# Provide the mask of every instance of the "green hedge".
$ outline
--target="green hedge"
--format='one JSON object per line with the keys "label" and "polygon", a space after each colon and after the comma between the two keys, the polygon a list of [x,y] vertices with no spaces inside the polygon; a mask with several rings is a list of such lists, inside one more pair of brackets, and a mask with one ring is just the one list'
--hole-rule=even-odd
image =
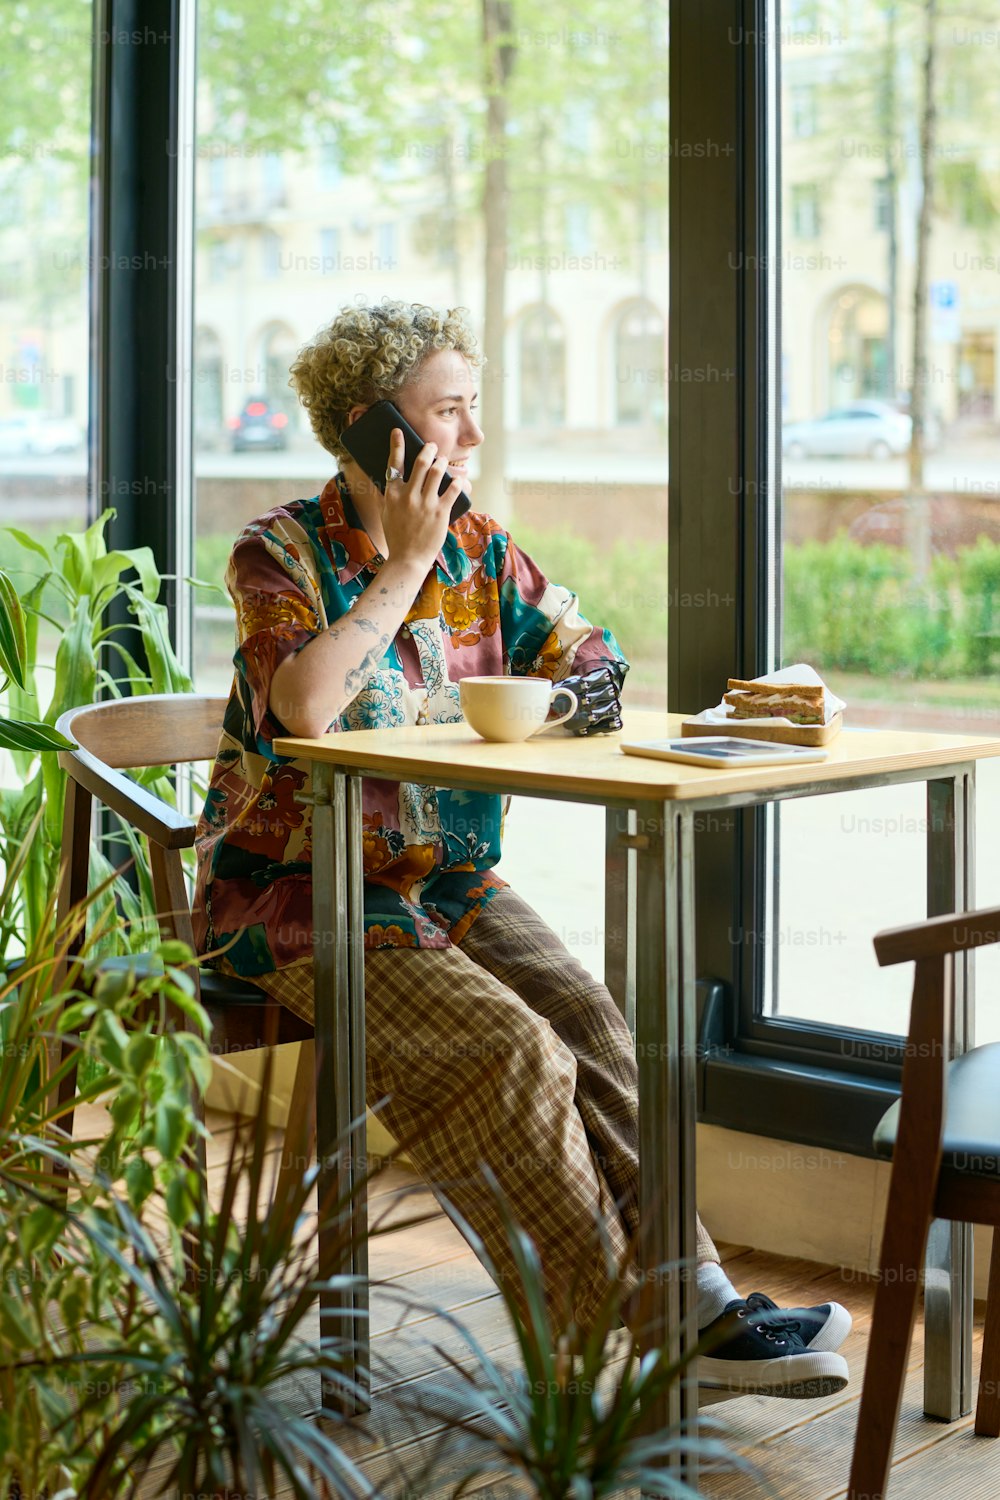
{"label": "green hedge", "polygon": [[[983,537],[953,557],[935,556],[928,579],[916,583],[907,550],[882,544],[863,545],[840,533],[833,541],[787,545],[784,550],[784,659],[813,661],[827,668],[885,676],[946,678],[991,675],[1000,658],[1000,545]],[[554,582],[564,583],[579,593],[582,611],[592,620],[610,627],[630,659],[660,657],[667,647],[667,544],[634,545],[621,541],[605,548],[579,535],[537,530],[517,523],[511,529],[517,540]],[[198,538],[195,571],[199,578],[221,582],[230,545],[230,538]]]}
{"label": "green hedge", "polygon": [[[564,584],[579,594],[581,611],[592,621],[611,628],[628,656],[653,656],[665,651],[667,608],[666,544],[648,544],[640,550],[622,540],[604,549],[577,534],[538,530],[513,522],[510,531],[521,548],[529,554],[554,583]],[[221,585],[233,539],[221,536],[201,536],[195,542],[195,577],[205,582]],[[228,597],[223,593],[218,599],[200,595],[200,602],[219,602]]]}
{"label": "green hedge", "polygon": [[841,533],[831,543],[810,542],[784,548],[784,659],[820,662],[826,667],[885,676],[978,676],[991,674],[1000,646],[1000,545],[984,537],[953,557],[937,555],[923,584],[914,580],[910,555],[904,549],[883,544],[863,546]]}

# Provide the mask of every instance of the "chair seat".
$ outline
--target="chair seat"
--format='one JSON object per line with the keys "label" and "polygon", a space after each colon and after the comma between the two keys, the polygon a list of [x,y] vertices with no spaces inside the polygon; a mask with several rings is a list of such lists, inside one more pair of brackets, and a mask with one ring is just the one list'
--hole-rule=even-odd
{"label": "chair seat", "polygon": [[217,1005],[235,1004],[244,1005],[270,1005],[275,1003],[267,992],[249,980],[224,973],[210,967],[199,967],[199,981],[202,1003],[208,1008]]}
{"label": "chair seat", "polygon": [[[1000,1180],[1000,1042],[977,1047],[953,1060],[949,1065],[946,1118],[943,1135],[943,1167],[957,1173]],[[881,1158],[891,1158],[895,1147],[900,1106],[898,1100],[888,1110],[876,1128],[873,1139],[875,1154]]]}
{"label": "chair seat", "polygon": [[[237,976],[231,976],[211,967],[199,967],[199,982],[203,1003],[211,1001],[216,1004],[250,1004],[265,1005],[271,1003],[268,993],[250,981]],[[163,961],[150,951],[132,954],[109,956],[98,961],[98,969],[132,971],[139,980],[163,974]]]}
{"label": "chair seat", "polygon": [[[223,1053],[260,1048],[272,1043],[277,1045],[310,1039],[313,1035],[313,1028],[275,1000],[264,990],[248,980],[206,966],[198,968],[201,1002],[211,1021],[214,1035],[213,1050]],[[163,962],[151,952],[105,958],[99,963],[101,969],[130,970],[139,978],[162,974]]]}

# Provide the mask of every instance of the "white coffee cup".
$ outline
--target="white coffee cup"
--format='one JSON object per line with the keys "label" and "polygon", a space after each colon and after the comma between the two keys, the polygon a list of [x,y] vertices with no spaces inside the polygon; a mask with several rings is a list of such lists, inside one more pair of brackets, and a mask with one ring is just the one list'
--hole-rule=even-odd
{"label": "white coffee cup", "polygon": [[[489,741],[520,742],[540,732],[560,725],[577,713],[578,699],[572,690],[552,683],[548,678],[513,676],[479,676],[462,678],[459,683],[461,707],[466,720],[478,735]],[[546,720],[550,705],[559,695],[571,699],[571,706],[567,712],[552,720]]]}

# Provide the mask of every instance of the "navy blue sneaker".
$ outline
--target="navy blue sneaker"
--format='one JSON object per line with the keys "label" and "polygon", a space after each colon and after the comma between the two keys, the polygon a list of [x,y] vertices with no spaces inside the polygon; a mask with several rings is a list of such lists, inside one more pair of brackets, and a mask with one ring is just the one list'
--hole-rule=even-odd
{"label": "navy blue sneaker", "polygon": [[[848,1366],[842,1356],[830,1350],[813,1348],[805,1342],[798,1313],[817,1310],[796,1310],[796,1317],[784,1310],[759,1307],[756,1312],[749,1307],[749,1300],[735,1299],[700,1335],[707,1352],[697,1358],[698,1386],[737,1393],[800,1399],[822,1397],[841,1391],[849,1381]],[[817,1323],[815,1334],[821,1338],[830,1321],[829,1317]],[[762,1293],[756,1297],[770,1303]]]}
{"label": "navy blue sneaker", "polygon": [[768,1327],[780,1329],[788,1327],[799,1333],[805,1346],[815,1352],[832,1352],[838,1350],[851,1331],[852,1319],[847,1309],[834,1301],[811,1307],[781,1308],[770,1298],[761,1292],[753,1292],[745,1300],[750,1315],[766,1314],[764,1318],[753,1316],[753,1322],[758,1323],[766,1321]]}

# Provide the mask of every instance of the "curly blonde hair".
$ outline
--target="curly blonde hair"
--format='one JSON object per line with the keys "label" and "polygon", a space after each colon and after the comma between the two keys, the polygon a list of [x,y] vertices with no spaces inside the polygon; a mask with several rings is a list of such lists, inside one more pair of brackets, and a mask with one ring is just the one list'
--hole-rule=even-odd
{"label": "curly blonde hair", "polygon": [[462,307],[440,312],[424,304],[408,304],[386,297],[376,306],[345,305],[335,319],[299,351],[290,369],[290,383],[307,413],[317,441],[341,463],[349,456],[340,441],[352,406],[390,399],[412,376],[424,360],[438,349],[453,349],[462,354],[477,371],[484,362]]}

